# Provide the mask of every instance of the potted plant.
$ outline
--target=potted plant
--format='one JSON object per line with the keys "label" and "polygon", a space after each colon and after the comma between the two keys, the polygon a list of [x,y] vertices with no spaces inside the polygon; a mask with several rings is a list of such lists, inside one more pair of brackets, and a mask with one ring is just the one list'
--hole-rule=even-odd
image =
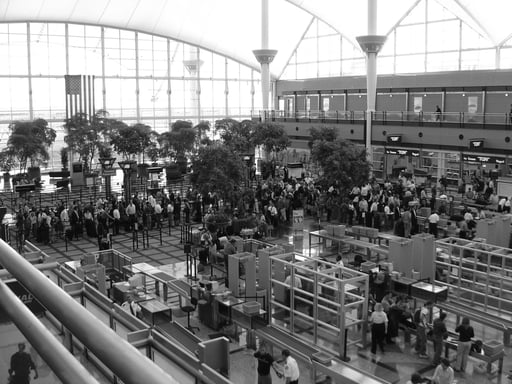
{"label": "potted plant", "polygon": [[[79,161],[83,163],[85,172],[89,172],[92,167],[92,161],[95,159],[100,147],[110,140],[112,133],[127,125],[123,122],[109,118],[108,112],[104,110],[99,110],[90,119],[84,114],[79,113],[66,120],[64,127],[66,130],[66,135],[64,138],[65,143],[78,155]],[[70,159],[73,161],[76,159]]]}
{"label": "potted plant", "polygon": [[193,151],[196,138],[196,131],[192,126],[192,122],[179,120],[172,124],[170,132],[166,132],[157,137],[161,148],[161,155],[168,158],[176,163],[181,173],[184,174],[187,172],[187,153]]}
{"label": "potted plant", "polygon": [[[32,121],[17,121],[12,123],[9,128],[11,132],[7,144],[7,148],[13,155],[20,167],[20,174],[26,170],[28,171],[27,178],[30,180],[40,180],[40,170],[39,166],[49,159],[48,148],[55,140],[56,136],[55,130],[49,127],[47,121],[43,119],[37,119]],[[27,170],[28,163],[30,165]]]}
{"label": "potted plant", "polygon": [[226,228],[230,225],[231,220],[229,216],[224,213],[213,213],[208,215],[207,215],[205,223],[206,228],[212,233],[214,233],[218,231],[225,232]]}

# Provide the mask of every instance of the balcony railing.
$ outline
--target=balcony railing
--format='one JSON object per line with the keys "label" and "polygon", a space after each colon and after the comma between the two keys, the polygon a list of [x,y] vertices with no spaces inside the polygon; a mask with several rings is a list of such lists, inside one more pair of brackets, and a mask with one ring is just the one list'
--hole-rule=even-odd
{"label": "balcony railing", "polygon": [[[462,126],[467,124],[488,125],[500,125],[510,128],[512,127],[512,114],[506,113],[480,113],[458,112],[448,112],[444,113],[428,112],[390,111],[376,111],[372,113],[372,121],[381,124],[393,123],[394,124],[426,125],[441,126],[444,124],[458,124]],[[251,117],[254,119],[276,121],[294,121],[298,122],[303,121],[336,122],[334,123],[363,121],[367,118],[365,111],[322,111],[318,110],[296,111],[266,110],[268,111],[253,111]]]}

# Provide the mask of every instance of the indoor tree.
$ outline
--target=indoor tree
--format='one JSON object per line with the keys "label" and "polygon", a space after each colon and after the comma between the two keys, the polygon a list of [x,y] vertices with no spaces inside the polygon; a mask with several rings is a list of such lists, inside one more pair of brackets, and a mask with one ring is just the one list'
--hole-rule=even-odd
{"label": "indoor tree", "polygon": [[111,143],[116,152],[122,155],[125,160],[129,159],[138,154],[142,154],[143,160],[148,149],[155,145],[158,134],[148,125],[138,123],[130,126],[124,125],[119,125],[115,131],[112,131],[110,135],[111,139],[110,143]]}
{"label": "indoor tree", "polygon": [[343,193],[351,190],[353,186],[367,183],[370,175],[370,164],[367,159],[365,148],[359,147],[349,140],[339,139],[334,140],[315,140],[313,143],[311,157],[313,161],[317,163],[322,171],[318,181],[325,187],[333,185],[337,185]]}
{"label": "indoor tree", "polygon": [[242,184],[246,173],[246,169],[243,162],[236,152],[232,151],[229,147],[221,143],[213,143],[212,145],[201,147],[192,162],[192,166],[191,181],[199,192],[205,195],[209,192],[216,193],[219,198],[232,203],[235,189]]}
{"label": "indoor tree", "polygon": [[92,168],[92,162],[98,153],[101,146],[109,142],[111,134],[117,130],[127,125],[120,121],[114,119],[110,119],[107,111],[99,110],[91,119],[87,119],[87,115],[79,113],[66,120],[64,127],[67,132],[64,140],[70,149],[78,154],[79,158],[84,164],[85,171],[90,172]]}
{"label": "indoor tree", "polygon": [[196,138],[196,132],[192,126],[192,122],[188,121],[178,120],[171,125],[171,131],[163,133],[158,137],[158,142],[160,145],[162,156],[176,161],[177,163],[181,163],[182,171],[186,170],[187,154],[193,151]]}
{"label": "indoor tree", "polygon": [[52,145],[56,138],[56,134],[55,130],[48,126],[48,122],[43,119],[36,119],[32,121],[17,121],[10,124],[9,128],[11,132],[7,142],[7,148],[9,152],[14,158],[19,166],[20,172],[25,172],[28,166],[33,167],[37,167],[43,162],[49,160],[48,148]]}
{"label": "indoor tree", "polygon": [[290,145],[290,141],[285,131],[283,126],[279,124],[263,122],[256,125],[252,132],[251,139],[252,143],[256,146],[262,146],[264,150],[267,154],[273,153],[277,155],[280,152],[286,149]]}
{"label": "indoor tree", "polygon": [[238,121],[233,119],[228,118],[215,121],[215,130],[219,133],[221,141],[230,148],[238,153],[250,153],[254,152],[253,136],[253,132],[256,126],[256,125],[253,121],[249,120]]}

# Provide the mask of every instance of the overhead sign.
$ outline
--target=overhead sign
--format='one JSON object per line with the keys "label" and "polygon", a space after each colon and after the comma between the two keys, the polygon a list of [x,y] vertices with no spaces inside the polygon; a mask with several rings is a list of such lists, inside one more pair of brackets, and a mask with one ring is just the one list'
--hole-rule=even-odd
{"label": "overhead sign", "polygon": [[492,156],[474,155],[470,155],[464,154],[463,157],[463,161],[468,162],[486,163],[499,164],[505,164],[505,158],[499,158]]}
{"label": "overhead sign", "polygon": [[472,149],[478,150],[483,148],[485,139],[481,138],[482,139],[470,139],[469,144],[469,148]]}
{"label": "overhead sign", "polygon": [[419,157],[420,155],[420,151],[418,150],[397,149],[390,148],[386,148],[385,153],[388,154],[394,155],[405,156]]}
{"label": "overhead sign", "polygon": [[[33,295],[26,290],[18,281],[11,281],[5,283],[23,303],[36,315],[42,314],[45,312],[45,308],[35,299]],[[6,323],[11,321],[10,317],[6,314],[0,306],[0,323]]]}
{"label": "overhead sign", "polygon": [[101,171],[102,175],[103,176],[115,176],[116,174],[116,169],[104,169]]}
{"label": "overhead sign", "polygon": [[398,134],[396,135],[388,135],[387,138],[387,142],[393,144],[400,144],[402,141],[402,135],[398,135]]}

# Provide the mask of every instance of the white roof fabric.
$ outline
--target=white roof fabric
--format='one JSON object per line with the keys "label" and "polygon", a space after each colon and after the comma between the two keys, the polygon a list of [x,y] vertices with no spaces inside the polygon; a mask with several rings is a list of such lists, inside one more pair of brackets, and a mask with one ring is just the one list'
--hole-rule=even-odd
{"label": "white roof fabric", "polygon": [[[0,0],[0,22],[62,22],[104,26],[138,31],[178,40],[210,50],[233,59],[257,69],[259,65],[253,55],[252,50],[261,48],[261,0],[45,0]],[[270,71],[274,77],[282,72],[314,17],[318,17],[354,43],[356,36],[367,34],[367,0],[269,0],[270,17],[269,24],[269,48],[279,50]],[[427,0],[443,5],[499,46],[512,36],[512,29],[509,19],[512,12],[512,0]],[[377,0],[378,10],[378,33],[386,35],[420,0]]]}

